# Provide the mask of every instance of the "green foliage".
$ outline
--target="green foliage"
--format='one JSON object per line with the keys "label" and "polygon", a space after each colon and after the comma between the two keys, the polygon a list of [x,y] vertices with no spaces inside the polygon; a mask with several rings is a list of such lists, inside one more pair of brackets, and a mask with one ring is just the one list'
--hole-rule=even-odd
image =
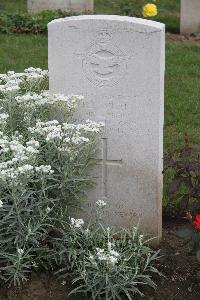
{"label": "green foliage", "polygon": [[170,172],[169,186],[168,190],[169,194],[169,199],[173,202],[175,202],[179,213],[181,213],[186,210],[190,210],[191,211],[193,207],[200,198],[200,147],[193,147],[189,145],[188,138],[186,134],[185,139],[185,145],[180,149],[172,153],[168,153],[164,158],[165,168],[165,172]]}
{"label": "green foliage", "polygon": [[119,7],[119,11],[120,10],[122,14],[130,16],[142,17],[142,6],[147,3],[146,1],[136,0],[120,0],[118,3]]}
{"label": "green foliage", "polygon": [[31,33],[35,34],[42,33],[47,33],[47,24],[54,19],[60,18],[76,14],[74,13],[58,11],[49,11],[47,10],[33,16],[23,13],[25,14],[0,14],[0,33]]}
{"label": "green foliage", "polygon": [[132,227],[130,230],[122,229],[116,232],[115,228],[108,227],[103,223],[102,218],[104,210],[105,202],[100,199],[97,203],[97,212],[95,223],[84,224],[83,219],[75,219],[71,218],[70,230],[62,233],[61,239],[56,239],[54,245],[57,255],[56,262],[61,264],[58,272],[62,281],[68,280],[69,273],[73,275],[73,281],[75,288],[71,293],[87,293],[91,299],[105,299],[109,300],[122,299],[132,299],[137,295],[143,296],[141,288],[144,284],[153,288],[157,287],[151,278],[154,273],[161,275],[155,267],[154,263],[158,258],[159,251],[156,252],[149,248],[148,241],[145,241],[143,235],[140,235],[137,227]]}

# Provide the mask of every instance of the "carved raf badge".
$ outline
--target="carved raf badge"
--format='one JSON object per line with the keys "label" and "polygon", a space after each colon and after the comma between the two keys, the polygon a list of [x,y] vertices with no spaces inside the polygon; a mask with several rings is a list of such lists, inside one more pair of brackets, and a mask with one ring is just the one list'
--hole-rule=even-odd
{"label": "carved raf badge", "polygon": [[117,83],[123,76],[126,70],[127,65],[126,62],[126,56],[117,46],[112,43],[112,36],[108,32],[104,31],[99,34],[99,35],[94,43],[87,50],[86,54],[81,55],[83,59],[82,64],[83,70],[88,80],[99,87],[111,87]]}

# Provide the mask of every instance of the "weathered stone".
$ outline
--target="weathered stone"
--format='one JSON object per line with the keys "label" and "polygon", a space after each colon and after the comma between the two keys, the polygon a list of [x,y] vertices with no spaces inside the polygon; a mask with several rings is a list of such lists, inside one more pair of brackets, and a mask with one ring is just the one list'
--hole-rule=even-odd
{"label": "weathered stone", "polygon": [[182,34],[190,34],[200,32],[200,0],[181,0],[181,21],[180,30]]}
{"label": "weathered stone", "polygon": [[93,11],[93,0],[28,0],[28,12],[32,14],[33,13],[37,13],[44,10],[54,10],[71,11],[78,12]]}
{"label": "weathered stone", "polygon": [[89,200],[86,206],[90,217],[96,201],[105,198],[108,204],[105,214],[106,221],[110,224],[127,227],[139,221],[143,230],[160,239],[162,224],[162,168],[163,146],[163,107],[164,75],[164,24],[130,17],[110,16],[81,16],[55,20],[49,23],[49,56],[50,88],[51,92],[71,93],[84,95],[85,99],[80,103],[76,119],[81,122],[87,119],[105,122],[105,130],[99,145],[100,151],[98,163],[94,173],[98,185],[89,195]]}

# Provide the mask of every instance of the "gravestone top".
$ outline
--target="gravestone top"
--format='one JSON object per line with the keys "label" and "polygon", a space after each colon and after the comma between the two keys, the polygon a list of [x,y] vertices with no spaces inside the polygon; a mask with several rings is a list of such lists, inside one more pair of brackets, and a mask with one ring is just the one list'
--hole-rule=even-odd
{"label": "gravestone top", "polygon": [[104,122],[105,128],[98,145],[99,149],[99,154],[97,158],[97,165],[92,172],[93,177],[97,183],[96,187],[88,194],[88,201],[85,205],[90,218],[97,199],[102,199],[106,201],[105,221],[110,224],[128,227],[132,224],[136,224],[140,220],[142,230],[160,239],[162,226],[162,177],[163,133],[164,63],[164,45],[165,37],[163,24],[147,20],[129,17],[94,15],[90,16],[77,16],[51,21],[48,26],[49,32],[49,57],[50,91],[68,94],[81,94],[85,98],[79,102],[78,109],[75,117],[77,122],[83,122],[88,119]]}
{"label": "gravestone top", "polygon": [[[112,15],[83,15],[79,16],[74,16],[57,19],[53,20],[49,22],[48,27],[49,27],[56,23],[60,23],[63,24],[63,22],[83,21],[94,20],[112,21],[116,21],[121,22],[134,24],[139,28],[145,32],[152,31],[150,30],[156,29],[162,31],[165,29],[165,25],[162,23],[144,19],[133,17],[124,16]],[[137,27],[136,28],[137,31]]]}
{"label": "gravestone top", "polygon": [[27,4],[28,12],[31,13],[37,13],[44,10],[56,10],[69,11],[80,12],[93,11],[93,0],[45,0],[27,0]]}
{"label": "gravestone top", "polygon": [[180,31],[182,34],[186,34],[199,33],[200,31],[200,0],[181,0],[181,7],[180,26]]}

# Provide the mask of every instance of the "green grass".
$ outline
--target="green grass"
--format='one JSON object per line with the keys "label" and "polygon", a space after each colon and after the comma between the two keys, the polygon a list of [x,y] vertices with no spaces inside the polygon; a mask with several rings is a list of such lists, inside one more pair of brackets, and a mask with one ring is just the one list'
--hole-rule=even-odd
{"label": "green grass", "polygon": [[188,132],[191,142],[200,144],[200,86],[199,82],[200,74],[200,44],[182,43],[175,42],[173,43],[168,43],[166,51],[166,68],[165,91],[165,149],[170,148],[170,149],[180,145],[183,140],[184,133]]}
{"label": "green grass", "polygon": [[0,12],[15,13],[19,13],[26,12],[27,8],[27,0],[0,0]]}
{"label": "green grass", "polygon": [[32,66],[38,66],[42,68],[47,69],[47,36],[43,35],[0,35],[0,73],[4,73],[8,71],[8,70],[21,71],[25,68]]}
{"label": "green grass", "polygon": [[[159,11],[158,16],[153,19],[162,22],[166,24],[167,31],[179,33],[179,26],[180,20],[179,22],[180,10],[180,0],[157,0],[158,10]],[[94,0],[94,12],[97,14],[123,14],[118,5],[125,0]],[[18,13],[22,13],[27,11],[27,0],[0,0],[0,12]],[[134,0],[128,0],[131,2]],[[152,2],[151,0],[148,2]]]}

